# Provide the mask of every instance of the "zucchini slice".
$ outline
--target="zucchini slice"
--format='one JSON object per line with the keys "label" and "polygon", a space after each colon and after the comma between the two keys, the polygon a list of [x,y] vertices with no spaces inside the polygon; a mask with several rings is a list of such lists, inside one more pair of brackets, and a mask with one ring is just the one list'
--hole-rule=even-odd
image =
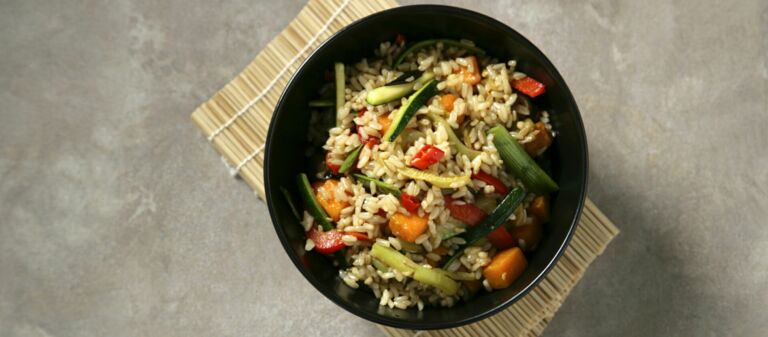
{"label": "zucchini slice", "polygon": [[355,173],[353,176],[358,181],[362,182],[365,187],[368,187],[370,183],[374,183],[378,189],[384,192],[392,194],[396,197],[400,198],[401,191],[395,186],[367,176],[362,174]]}
{"label": "zucchini slice", "polygon": [[[412,82],[408,82],[393,84],[388,84],[384,86],[376,88],[368,92],[366,96],[366,102],[371,105],[379,105],[397,100],[413,92],[415,87],[424,85],[427,81],[431,80],[435,77],[433,73],[429,72],[426,72]],[[397,79],[392,82],[397,82]]]}
{"label": "zucchini slice", "polygon": [[408,101],[397,111],[391,125],[383,137],[385,141],[393,142],[404,129],[419,108],[426,104],[427,100],[434,96],[438,92],[437,87],[438,82],[434,78],[409,97]]}
{"label": "zucchini slice", "polygon": [[465,233],[461,236],[465,239],[466,244],[460,247],[442,266],[447,269],[458,257],[462,255],[464,248],[477,242],[484,238],[494,230],[503,224],[515,210],[517,206],[521,204],[527,193],[524,187],[518,186],[510,191],[496,207],[493,212],[488,215],[481,223],[473,227],[469,227]]}
{"label": "zucchini slice", "polygon": [[470,175],[456,176],[451,176],[445,177],[415,169],[408,167],[404,168],[401,168],[398,172],[412,179],[423,180],[430,183],[434,186],[442,188],[458,188],[466,185],[471,182]]}

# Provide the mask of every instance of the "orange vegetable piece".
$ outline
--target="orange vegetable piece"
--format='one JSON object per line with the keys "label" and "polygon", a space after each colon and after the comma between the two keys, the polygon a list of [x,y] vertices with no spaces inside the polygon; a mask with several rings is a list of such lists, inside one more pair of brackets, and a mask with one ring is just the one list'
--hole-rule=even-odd
{"label": "orange vegetable piece", "polygon": [[419,216],[417,214],[407,215],[401,213],[397,213],[392,216],[389,221],[389,228],[392,233],[399,238],[405,241],[413,243],[421,234],[425,232],[428,226],[428,218]]}
{"label": "orange vegetable piece", "polygon": [[514,241],[523,251],[528,252],[535,250],[542,237],[542,230],[540,221],[534,216],[531,224],[514,227],[510,233]]}
{"label": "orange vegetable piece", "polygon": [[534,129],[539,131],[533,139],[533,140],[523,145],[527,153],[533,157],[537,156],[543,153],[552,143],[552,137],[550,131],[548,130],[543,122],[540,121],[534,124]]}
{"label": "orange vegetable piece", "polygon": [[385,115],[382,115],[377,118],[378,123],[383,127],[380,131],[382,135],[386,133],[391,124],[391,120]]}
{"label": "orange vegetable piece", "polygon": [[457,98],[455,95],[451,94],[448,94],[441,96],[441,103],[444,108],[447,112],[451,112],[452,111],[454,107],[454,103]]}
{"label": "orange vegetable piece", "polygon": [[335,221],[339,220],[341,216],[341,211],[345,208],[349,206],[349,202],[336,200],[336,189],[340,181],[333,179],[329,179],[322,182],[316,182],[314,185],[316,198],[331,219]]}
{"label": "orange vegetable piece", "polygon": [[494,256],[490,264],[483,269],[483,274],[490,286],[494,289],[501,289],[509,287],[523,272],[527,266],[527,261],[522,250],[518,247],[513,247],[498,253]]}
{"label": "orange vegetable piece", "polygon": [[480,71],[477,60],[476,56],[470,56],[465,58],[471,66],[474,71],[469,71],[468,67],[460,67],[463,78],[465,83],[472,85],[478,84],[481,80],[481,76]]}
{"label": "orange vegetable piece", "polygon": [[547,197],[543,196],[536,196],[532,201],[527,209],[527,213],[536,217],[544,222],[547,222],[549,217],[549,202]]}
{"label": "orange vegetable piece", "polygon": [[482,287],[482,282],[479,280],[474,280],[470,281],[462,281],[463,285],[466,287],[470,294],[474,294],[478,292]]}

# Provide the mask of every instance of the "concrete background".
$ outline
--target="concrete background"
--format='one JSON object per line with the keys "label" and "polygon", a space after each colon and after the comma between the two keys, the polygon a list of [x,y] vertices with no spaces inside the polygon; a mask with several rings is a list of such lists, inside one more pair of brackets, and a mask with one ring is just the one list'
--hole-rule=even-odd
{"label": "concrete background", "polygon": [[[0,2],[0,336],[287,336],[379,336],[374,326],[335,307],[315,291],[290,264],[275,237],[264,206],[244,184],[229,178],[222,164],[188,119],[191,111],[235,75],[301,9],[303,1],[43,1],[4,0]],[[546,52],[568,81],[583,111],[590,147],[590,196],[623,231],[591,268],[547,329],[545,336],[764,336],[768,330],[768,132],[768,3],[762,0],[728,1],[445,1],[493,15],[520,31]]]}

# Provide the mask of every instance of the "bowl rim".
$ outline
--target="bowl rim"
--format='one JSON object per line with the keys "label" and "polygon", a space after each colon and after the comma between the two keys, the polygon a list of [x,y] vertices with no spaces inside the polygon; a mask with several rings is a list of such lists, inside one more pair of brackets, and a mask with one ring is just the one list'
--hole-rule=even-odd
{"label": "bowl rim", "polygon": [[[421,330],[447,329],[473,323],[499,313],[525,296],[540,283],[557,263],[566,249],[576,229],[584,207],[587,193],[589,164],[586,134],[580,110],[570,89],[555,66],[542,51],[524,36],[508,25],[490,16],[472,10],[454,6],[430,4],[420,4],[395,7],[378,12],[359,19],[338,30],[311,52],[301,63],[285,86],[273,111],[266,140],[263,177],[265,184],[265,192],[268,209],[273,226],[283,248],[296,268],[315,289],[344,310],[371,322],[397,328]],[[364,24],[371,19],[385,16],[398,15],[401,11],[421,10],[440,11],[445,13],[465,16],[497,27],[520,40],[523,45],[542,56],[541,62],[552,69],[552,76],[556,83],[562,85],[568,104],[574,108],[574,121],[577,127],[577,137],[584,150],[580,153],[584,166],[578,198],[576,211],[568,227],[565,237],[552,258],[527,286],[507,300],[489,309],[459,320],[440,322],[415,322],[402,320],[356,309],[339,298],[325,293],[321,287],[321,282],[311,276],[303,267],[299,256],[295,254],[274,212],[275,206],[270,192],[272,188],[270,178],[270,160],[273,148],[271,144],[275,134],[274,127],[277,113],[283,109],[288,90],[294,86],[304,72],[306,63],[313,59],[319,51],[334,43],[340,36],[350,29]]]}

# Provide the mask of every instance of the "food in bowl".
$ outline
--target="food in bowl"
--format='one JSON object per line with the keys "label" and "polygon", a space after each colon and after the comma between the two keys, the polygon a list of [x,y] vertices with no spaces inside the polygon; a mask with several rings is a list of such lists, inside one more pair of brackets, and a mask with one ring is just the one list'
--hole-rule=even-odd
{"label": "food in bowl", "polygon": [[367,286],[379,300],[379,305],[402,309],[432,305],[448,307],[479,292],[509,287],[527,266],[526,256],[535,250],[549,216],[549,194],[559,188],[536,161],[544,157],[556,134],[549,123],[549,113],[537,109],[531,99],[546,92],[545,85],[525,74],[515,71],[516,61],[499,62],[469,41],[438,39],[407,44],[403,35],[398,35],[393,42],[383,42],[373,56],[352,65],[337,63],[327,75],[328,83],[318,90],[321,98],[308,103],[313,110],[309,140],[318,146],[308,148],[307,155],[320,164],[311,172],[299,174],[297,181],[304,207],[299,213],[287,191],[283,190],[306,232],[306,250],[328,255],[339,268],[339,276],[350,287]]}

